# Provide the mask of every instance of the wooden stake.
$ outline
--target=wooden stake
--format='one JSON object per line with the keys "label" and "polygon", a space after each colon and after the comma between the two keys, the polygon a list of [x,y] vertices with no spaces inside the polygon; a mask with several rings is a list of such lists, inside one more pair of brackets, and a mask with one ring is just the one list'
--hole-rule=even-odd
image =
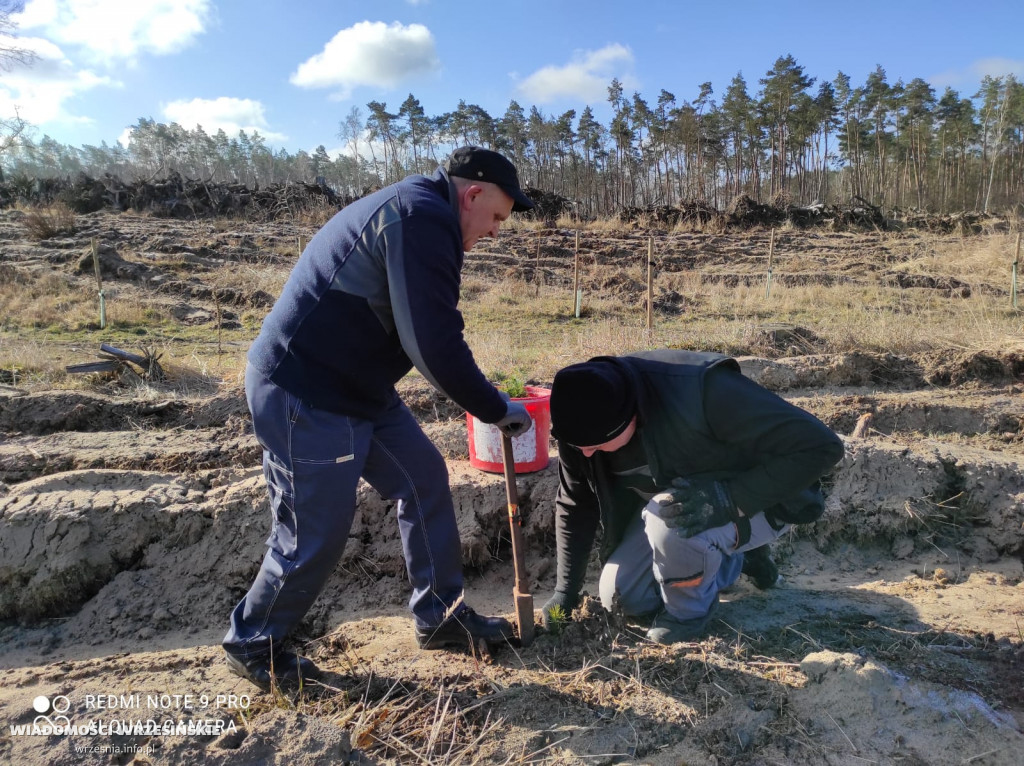
{"label": "wooden stake", "polygon": [[100,329],[105,329],[106,320],[105,311],[105,298],[102,284],[101,271],[98,248],[98,242],[97,238],[91,238],[91,245],[98,290],[100,319],[99,317]]}
{"label": "wooden stake", "polygon": [[579,289],[579,283],[580,259],[579,252],[580,234],[578,229],[575,234],[574,272],[573,281],[573,299],[575,310],[575,315],[578,319],[580,312]]}
{"label": "wooden stake", "polygon": [[647,266],[647,309],[646,328],[649,332],[653,327],[653,237],[651,236],[648,243]]}
{"label": "wooden stake", "polygon": [[299,235],[298,240],[298,253],[300,257],[304,250],[307,243],[306,237],[303,235]]}
{"label": "wooden stake", "polygon": [[1012,280],[1011,285],[1012,307],[1018,309],[1018,302],[1017,287],[1019,264],[1021,245],[1022,233],[1018,232],[1016,242],[1015,257],[1012,266]]}
{"label": "wooden stake", "polygon": [[766,300],[769,298],[772,278],[774,246],[774,228],[772,228],[770,237],[769,254],[766,280],[765,295]]}

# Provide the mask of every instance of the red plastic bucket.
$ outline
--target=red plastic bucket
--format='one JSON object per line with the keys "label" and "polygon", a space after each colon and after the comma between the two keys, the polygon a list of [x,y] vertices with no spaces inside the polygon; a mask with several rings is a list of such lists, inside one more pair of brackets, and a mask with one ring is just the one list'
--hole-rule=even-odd
{"label": "red plastic bucket", "polygon": [[[531,428],[525,433],[512,439],[514,466],[516,474],[534,472],[544,469],[549,463],[550,413],[550,389],[526,386],[527,396],[513,398],[524,404],[533,421]],[[504,469],[501,432],[494,425],[483,423],[467,412],[470,465],[486,472],[502,473]]]}

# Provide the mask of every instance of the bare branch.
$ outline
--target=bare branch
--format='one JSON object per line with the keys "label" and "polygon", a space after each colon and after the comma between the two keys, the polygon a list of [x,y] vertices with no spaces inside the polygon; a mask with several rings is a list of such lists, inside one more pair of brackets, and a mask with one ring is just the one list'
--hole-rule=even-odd
{"label": "bare branch", "polygon": [[31,65],[38,57],[34,51],[19,46],[12,42],[16,37],[16,27],[10,17],[12,13],[22,10],[23,3],[12,0],[0,0],[0,38],[5,38],[0,41],[0,71],[9,71],[18,65]]}

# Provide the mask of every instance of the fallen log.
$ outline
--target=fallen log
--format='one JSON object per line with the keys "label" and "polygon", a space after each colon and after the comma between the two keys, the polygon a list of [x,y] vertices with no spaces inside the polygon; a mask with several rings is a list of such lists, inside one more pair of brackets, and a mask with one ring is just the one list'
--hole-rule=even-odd
{"label": "fallen log", "polygon": [[[129,371],[149,381],[160,381],[166,376],[158,360],[163,354],[155,354],[144,347],[142,355],[131,353],[104,343],[100,347],[101,356],[106,357],[102,360],[66,366],[65,371],[70,374],[81,374],[103,372],[122,372]],[[141,373],[136,373],[127,363],[133,364],[140,368]]]}

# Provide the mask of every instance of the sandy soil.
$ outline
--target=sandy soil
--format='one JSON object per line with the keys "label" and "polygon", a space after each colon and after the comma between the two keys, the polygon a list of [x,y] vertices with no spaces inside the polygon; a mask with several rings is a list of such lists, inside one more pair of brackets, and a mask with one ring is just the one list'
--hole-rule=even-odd
{"label": "sandy soil", "polygon": [[[746,374],[817,414],[844,436],[848,454],[830,479],[827,515],[774,547],[785,583],[762,593],[743,580],[732,589],[704,641],[661,647],[644,640],[644,628],[586,603],[559,635],[541,633],[529,648],[507,646],[489,656],[419,651],[405,605],[409,595],[393,509],[365,488],[344,559],[296,639],[328,673],[297,697],[262,693],[228,673],[218,650],[228,613],[257,570],[270,517],[241,392],[226,389],[186,399],[114,389],[28,392],[0,385],[0,761],[15,764],[581,763],[720,764],[1019,764],[1024,747],[1024,465],[1024,351],[951,352],[918,359],[866,354],[803,353],[742,358]],[[512,615],[512,579],[503,478],[468,465],[463,415],[422,383],[408,380],[402,391],[448,459],[467,568],[467,601],[480,611]],[[552,508],[556,482],[553,462],[546,470],[518,477],[532,587],[538,607],[553,589]],[[8,269],[73,268],[81,242],[66,247],[19,244],[0,227]],[[171,224],[153,220],[118,236],[123,245],[183,253]],[[32,735],[32,723],[78,725],[128,723],[127,732]],[[195,280],[169,289],[172,301],[215,315]],[[808,244],[838,251],[858,245],[848,235],[828,235]],[[701,242],[701,253],[734,246],[726,236]],[[850,435],[865,412],[873,415],[862,437]],[[210,259],[216,242],[189,255]],[[245,239],[219,242],[245,253]],[[480,260],[466,268],[494,274]]]}

